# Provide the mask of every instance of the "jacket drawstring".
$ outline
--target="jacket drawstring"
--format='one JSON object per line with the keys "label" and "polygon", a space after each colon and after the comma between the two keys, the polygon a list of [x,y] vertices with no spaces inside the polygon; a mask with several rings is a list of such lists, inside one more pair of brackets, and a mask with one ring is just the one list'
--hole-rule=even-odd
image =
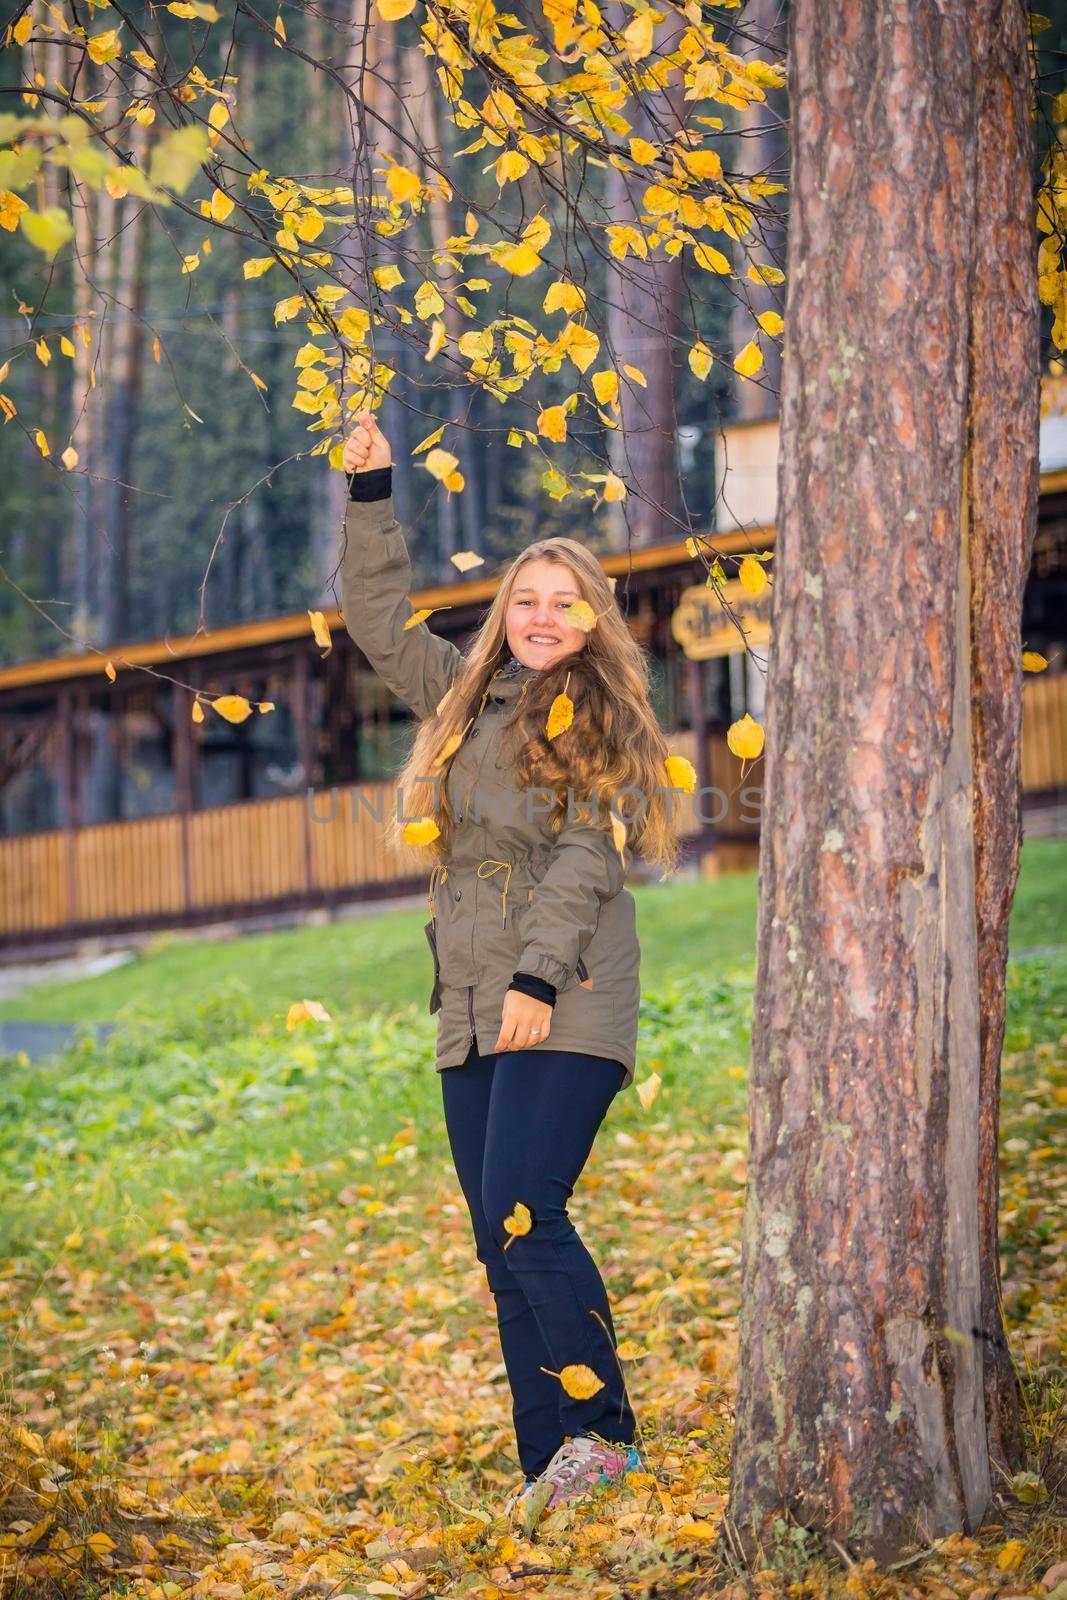
{"label": "jacket drawstring", "polygon": [[[506,900],[512,868],[511,863],[493,858],[485,858],[479,865],[477,869],[477,877],[482,878],[492,876],[494,872],[501,868],[505,869],[505,877],[502,898],[502,925],[506,923]],[[486,866],[490,868],[489,873],[483,873],[482,868]]]}
{"label": "jacket drawstring", "polygon": [[436,916],[434,900],[434,896],[437,884],[446,880],[447,876],[447,866],[438,861],[434,863],[430,874],[428,898],[428,907],[431,917]]}

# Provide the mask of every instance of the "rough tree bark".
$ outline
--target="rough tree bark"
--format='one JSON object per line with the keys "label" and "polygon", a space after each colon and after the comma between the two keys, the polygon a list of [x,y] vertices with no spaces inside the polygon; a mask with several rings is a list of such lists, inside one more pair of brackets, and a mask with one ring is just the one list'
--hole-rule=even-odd
{"label": "rough tree bark", "polygon": [[[948,0],[942,5],[797,0],[790,14],[792,173],[776,569],[767,715],[766,821],[763,825],[747,1191],[742,1258],[741,1377],[726,1529],[749,1558],[765,1559],[778,1519],[791,1520],[882,1561],[934,1537],[980,1525],[993,1491],[983,1352],[983,1268],[996,1244],[995,1129],[990,1108],[1002,1030],[1004,938],[1018,836],[1017,769],[994,766],[1019,735],[1021,575],[1035,517],[1038,370],[1029,217],[1030,136],[1022,0]],[[981,194],[991,160],[1000,164],[992,193]]]}

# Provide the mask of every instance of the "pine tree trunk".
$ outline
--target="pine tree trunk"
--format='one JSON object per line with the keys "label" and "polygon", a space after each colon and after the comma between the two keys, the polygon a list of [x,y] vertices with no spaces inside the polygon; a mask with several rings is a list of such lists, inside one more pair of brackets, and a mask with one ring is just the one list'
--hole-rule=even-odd
{"label": "pine tree trunk", "polygon": [[[1003,932],[1011,892],[1018,779],[996,780],[972,755],[993,729],[1016,736],[1021,582],[993,586],[989,544],[1036,508],[1005,495],[993,519],[971,516],[1008,436],[1016,489],[1037,466],[1031,249],[991,276],[1025,371],[1000,389],[976,379],[985,303],[974,299],[982,261],[1006,241],[979,237],[992,226],[982,184],[980,127],[1003,163],[1007,211],[1025,210],[1029,191],[1023,18],[1015,0],[976,0],[967,10],[865,0],[845,13],[829,0],[798,0],[790,15],[792,176],[776,567],[770,664],[747,1190],[742,1259],[741,1376],[726,1528],[750,1557],[776,1540],[776,1522],[791,1520],[882,1561],[954,1530],[979,1527],[992,1494],[983,1351],[983,1270],[997,1226],[987,1179],[990,1083],[1002,1032]],[[990,632],[998,638],[991,693],[972,693],[972,670]]]}

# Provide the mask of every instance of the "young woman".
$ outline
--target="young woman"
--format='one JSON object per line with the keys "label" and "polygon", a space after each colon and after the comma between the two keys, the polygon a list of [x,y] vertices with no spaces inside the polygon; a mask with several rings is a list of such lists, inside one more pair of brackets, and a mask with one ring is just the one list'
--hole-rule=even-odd
{"label": "young woman", "polygon": [[[341,568],[346,628],[381,678],[421,719],[410,756],[399,775],[386,833],[396,843],[412,818],[421,817],[432,857],[427,934],[435,962],[430,1012],[440,1012],[436,1053],[448,1140],[495,1306],[524,1482],[504,1508],[528,1519],[636,1466],[635,1421],[615,1351],[615,1335],[604,1283],[565,1209],[612,1099],[634,1081],[640,961],[633,896],[623,887],[632,850],[672,871],[677,857],[664,741],[649,703],[647,660],[631,635],[599,561],[569,537],[539,539],[512,560],[466,653],[412,619],[410,558],[392,507],[391,450],[372,413],[364,412],[342,450],[350,487]],[[566,1367],[590,1368],[598,1386],[586,1395]]]}

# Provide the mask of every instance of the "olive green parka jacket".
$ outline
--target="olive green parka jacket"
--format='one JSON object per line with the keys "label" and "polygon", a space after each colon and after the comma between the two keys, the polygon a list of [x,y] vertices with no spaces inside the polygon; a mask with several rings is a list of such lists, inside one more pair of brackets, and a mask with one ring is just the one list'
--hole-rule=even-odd
{"label": "olive green parka jacket", "polygon": [[[571,1051],[616,1059],[626,1068],[625,1088],[635,1079],[640,957],[633,896],[624,887],[626,868],[610,831],[577,816],[553,836],[547,825],[548,801],[543,791],[525,790],[501,736],[528,679],[537,671],[512,660],[493,676],[481,707],[449,765],[444,783],[456,822],[449,856],[431,867],[426,933],[435,965],[429,1011],[439,1012],[436,1069],[462,1065],[476,1037],[480,1053],[490,1053],[499,1033],[505,994],[516,970],[546,978],[557,990],[549,1038],[528,1048]],[[347,629],[378,675],[421,718],[431,717],[462,666],[461,651],[421,623],[404,629],[412,614],[410,558],[391,497],[347,503],[341,569],[343,614]],[[405,812],[434,809],[430,784],[420,783],[415,794],[404,796]]]}

